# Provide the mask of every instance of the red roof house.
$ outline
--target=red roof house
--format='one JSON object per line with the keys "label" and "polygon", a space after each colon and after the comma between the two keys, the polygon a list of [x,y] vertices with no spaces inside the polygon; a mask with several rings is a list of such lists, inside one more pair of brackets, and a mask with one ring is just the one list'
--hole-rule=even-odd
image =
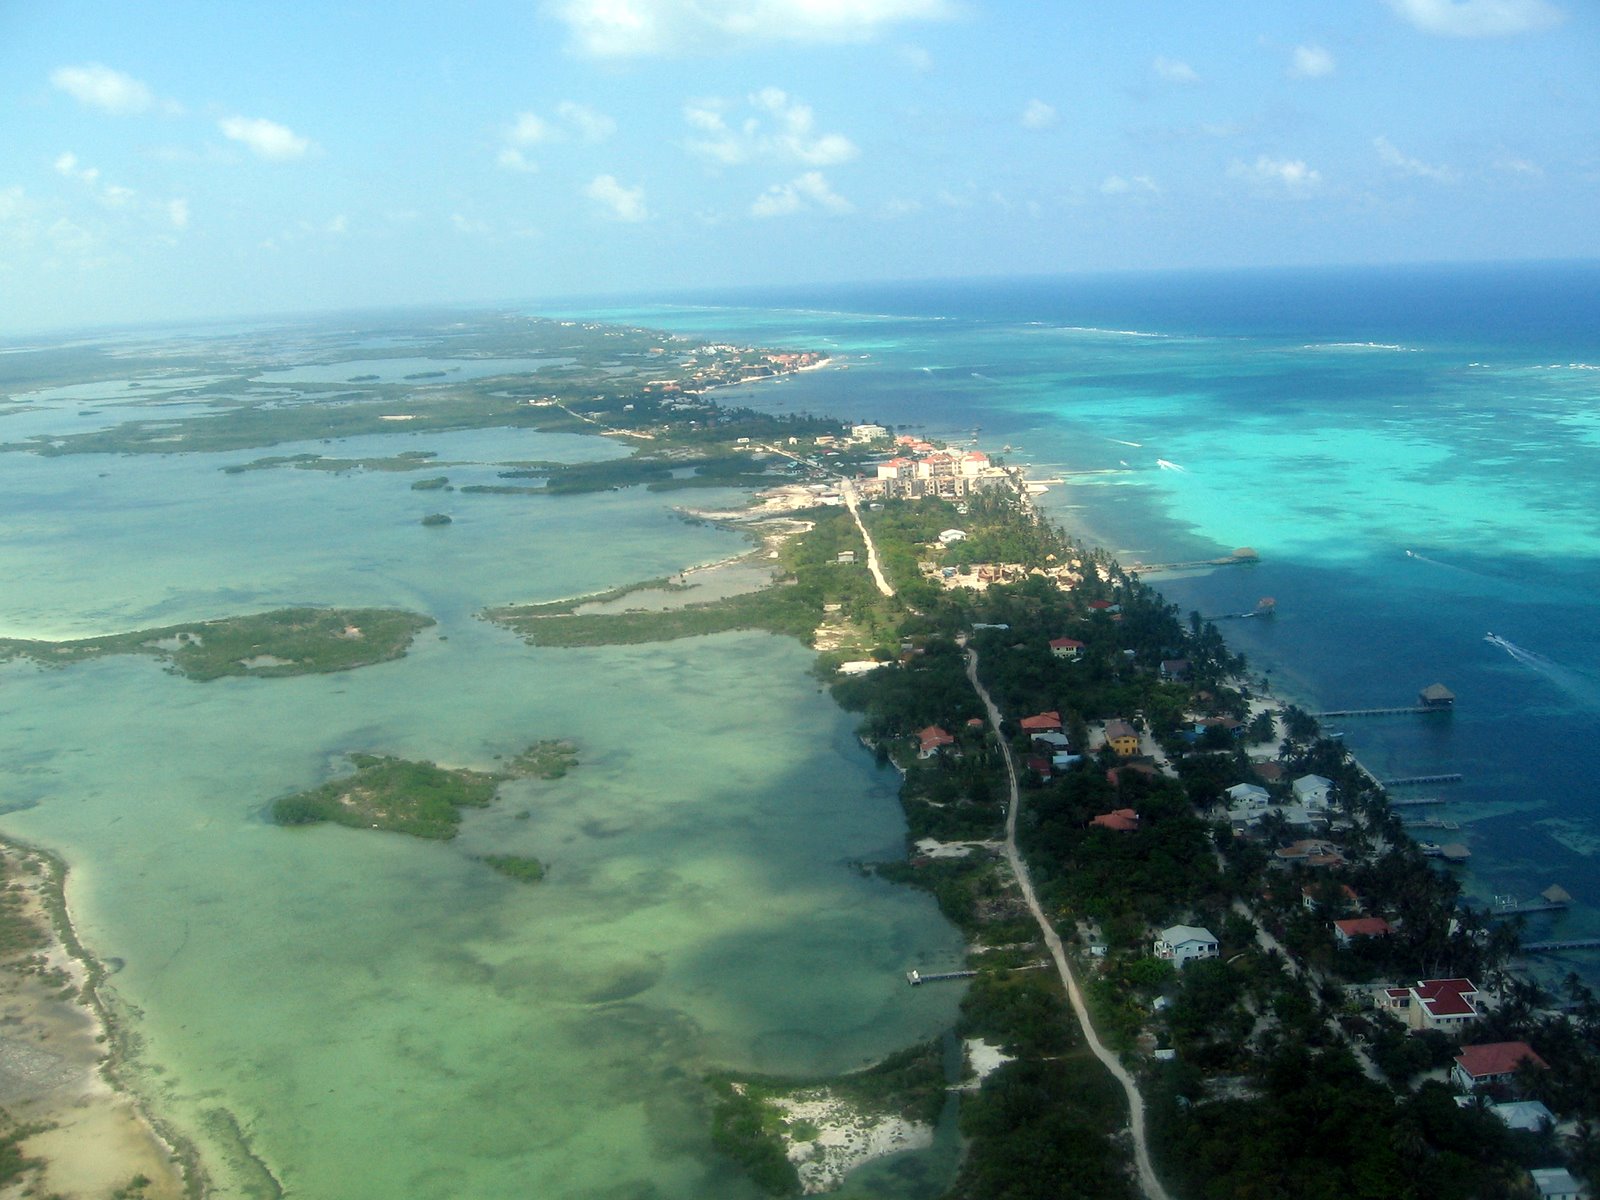
{"label": "red roof house", "polygon": [[1096,816],[1090,821],[1090,826],[1121,832],[1137,831],[1140,826],[1140,819],[1136,811],[1125,808]]}
{"label": "red roof house", "polygon": [[1448,1031],[1459,1028],[1477,1017],[1478,1012],[1473,999],[1478,989],[1470,979],[1457,978],[1441,980],[1424,980],[1406,988],[1389,988],[1385,990],[1385,1006],[1400,1014],[1412,1030],[1438,1029]]}
{"label": "red roof house", "polygon": [[1540,1069],[1547,1069],[1548,1065],[1525,1041],[1516,1041],[1470,1045],[1463,1048],[1452,1069],[1452,1079],[1466,1091],[1489,1085],[1512,1082],[1521,1065],[1527,1062]]}
{"label": "red roof house", "polygon": [[950,733],[935,725],[930,726],[918,731],[917,736],[920,742],[919,757],[925,759],[930,757],[939,752],[942,747],[954,744],[956,739]]}
{"label": "red roof house", "polygon": [[1022,731],[1028,734],[1047,732],[1062,732],[1062,721],[1058,711],[1048,711],[1033,716],[1022,718],[1019,724]]}
{"label": "red roof house", "polygon": [[1361,917],[1357,918],[1335,920],[1334,925],[1335,935],[1339,945],[1348,947],[1356,938],[1389,936],[1392,932],[1392,928],[1387,921],[1380,917]]}
{"label": "red roof house", "polygon": [[1048,644],[1052,655],[1058,658],[1075,660],[1079,658],[1085,648],[1085,643],[1075,639],[1063,637],[1050,640]]}

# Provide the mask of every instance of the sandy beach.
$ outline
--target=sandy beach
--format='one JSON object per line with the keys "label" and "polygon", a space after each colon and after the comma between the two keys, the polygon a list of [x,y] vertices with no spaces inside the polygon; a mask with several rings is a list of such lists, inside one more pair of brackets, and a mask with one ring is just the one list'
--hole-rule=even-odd
{"label": "sandy beach", "polygon": [[72,929],[63,897],[64,867],[55,857],[22,845],[0,842],[6,886],[2,916],[5,937],[0,966],[0,1108],[10,1120],[5,1129],[25,1131],[17,1146],[27,1163],[0,1185],[0,1197],[42,1195],[74,1200],[114,1200],[118,1197],[171,1200],[198,1194],[198,1179],[191,1188],[173,1148],[160,1137],[130,1095],[115,1084],[115,1041],[106,1010],[95,992],[104,970],[83,951]]}
{"label": "sandy beach", "polygon": [[868,1112],[824,1088],[812,1088],[769,1101],[782,1115],[785,1122],[784,1139],[789,1160],[796,1166],[805,1194],[817,1194],[835,1190],[852,1169],[886,1155],[932,1146],[934,1127],[890,1114]]}

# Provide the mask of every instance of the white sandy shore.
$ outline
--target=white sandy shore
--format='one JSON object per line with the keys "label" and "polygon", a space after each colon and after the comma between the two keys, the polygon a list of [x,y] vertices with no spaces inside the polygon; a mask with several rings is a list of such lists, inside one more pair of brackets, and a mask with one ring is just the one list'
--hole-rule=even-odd
{"label": "white sandy shore", "polygon": [[1003,843],[989,840],[942,842],[932,838],[921,838],[914,843],[915,850],[918,855],[934,859],[968,857],[975,849],[997,851],[1003,848]]}
{"label": "white sandy shore", "polygon": [[981,1038],[969,1038],[963,1042],[967,1064],[976,1077],[962,1085],[962,1090],[977,1090],[988,1075],[1005,1063],[1014,1060],[1014,1056],[1005,1054],[1000,1047],[991,1045]]}
{"label": "white sandy shore", "polygon": [[788,1159],[796,1165],[805,1194],[818,1194],[836,1189],[851,1170],[877,1158],[909,1150],[925,1149],[933,1144],[934,1127],[890,1114],[867,1113],[823,1088],[817,1088],[769,1101],[781,1112],[790,1129],[800,1122],[816,1128],[815,1137],[801,1140],[786,1131],[785,1137]]}
{"label": "white sandy shore", "polygon": [[148,1200],[176,1200],[185,1195],[184,1181],[174,1150],[157,1133],[131,1096],[114,1085],[107,1073],[113,1041],[106,1014],[89,989],[99,968],[79,951],[61,895],[62,869],[58,861],[29,848],[0,841],[0,853],[21,904],[19,914],[48,935],[35,951],[0,964],[0,1107],[19,1123],[44,1127],[21,1144],[22,1153],[41,1164],[24,1174],[24,1194],[60,1196],[72,1200],[104,1200],[141,1175],[150,1181],[140,1195]]}

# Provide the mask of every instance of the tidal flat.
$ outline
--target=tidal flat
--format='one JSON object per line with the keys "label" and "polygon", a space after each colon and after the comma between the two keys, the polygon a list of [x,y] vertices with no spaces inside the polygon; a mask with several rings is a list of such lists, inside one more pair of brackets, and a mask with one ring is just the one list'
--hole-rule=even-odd
{"label": "tidal flat", "polygon": [[[72,867],[67,890],[84,944],[125,965],[106,982],[106,1003],[131,1039],[124,1077],[153,1114],[194,1139],[218,1196],[499,1197],[511,1194],[753,1197],[757,1190],[710,1142],[708,1072],[820,1073],[855,1069],[951,1027],[959,992],[905,987],[904,966],[958,960],[962,940],[926,897],[866,876],[851,865],[904,852],[895,776],[860,751],[852,725],[808,675],[813,655],[792,640],[752,631],[625,647],[537,648],[478,618],[488,606],[593,594],[744,553],[742,535],[682,518],[667,497],[636,487],[537,503],[411,490],[409,472],[221,469],[262,457],[233,424],[203,438],[194,427],[160,453],[10,453],[0,489],[9,514],[0,562],[12,586],[5,633],[61,641],[296,606],[392,608],[433,618],[402,658],[337,673],[190,683],[143,655],[100,656],[59,672],[19,659],[0,665],[0,830],[55,848]],[[450,854],[433,842],[328,826],[284,831],[269,820],[272,798],[316,787],[339,775],[350,749],[494,773],[537,738],[569,739],[582,748],[582,767],[556,779],[506,782],[500,803],[466,811]],[[447,432],[396,421],[349,440],[273,441],[274,452],[356,460],[425,452],[450,464],[451,483],[490,483],[513,464],[621,457],[616,439],[495,425]],[[536,888],[484,865],[489,855],[538,860],[544,876]],[[276,345],[256,330],[223,353],[187,343],[188,357],[240,359]],[[318,339],[313,359],[371,358]],[[451,504],[448,530],[418,527],[443,502]],[[701,502],[734,506],[743,493],[710,489]],[[128,359],[109,357],[95,370],[131,372]]]}

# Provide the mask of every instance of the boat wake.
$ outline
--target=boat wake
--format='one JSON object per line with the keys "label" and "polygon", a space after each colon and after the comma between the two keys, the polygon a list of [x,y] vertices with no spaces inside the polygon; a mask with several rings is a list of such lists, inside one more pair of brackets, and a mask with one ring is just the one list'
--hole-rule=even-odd
{"label": "boat wake", "polygon": [[1175,471],[1181,473],[1186,473],[1186,468],[1178,464],[1159,457],[1156,461],[1159,468],[1163,470]]}
{"label": "boat wake", "polygon": [[1587,708],[1600,710],[1600,679],[1592,672],[1562,664],[1536,652],[1520,646],[1497,634],[1490,632],[1485,635],[1484,641],[1505,651],[1513,660],[1543,676],[1570,698]]}
{"label": "boat wake", "polygon": [[1142,448],[1142,443],[1120,439],[1112,438],[1107,439],[1113,443],[1135,448]]}
{"label": "boat wake", "polygon": [[1435,566],[1465,573],[1474,573],[1467,570],[1414,551],[1407,548],[1404,552],[1406,557]]}

